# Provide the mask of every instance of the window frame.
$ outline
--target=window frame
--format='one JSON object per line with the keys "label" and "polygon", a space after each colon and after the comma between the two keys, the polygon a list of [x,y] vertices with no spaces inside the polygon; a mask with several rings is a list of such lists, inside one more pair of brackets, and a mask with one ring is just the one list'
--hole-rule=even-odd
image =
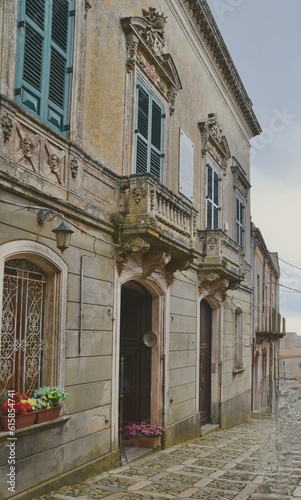
{"label": "window frame", "polygon": [[[70,129],[71,97],[74,35],[75,25],[74,16],[75,18],[74,0],[66,0],[68,7],[66,48],[65,52],[52,37],[51,29],[55,6],[54,5],[54,0],[46,0],[45,7],[44,19],[42,28],[32,19],[26,14],[27,0],[23,2],[19,1],[17,31],[17,49],[15,79],[15,102],[23,109],[61,135],[68,138]],[[42,41],[41,57],[36,63],[41,65],[40,88],[36,88],[24,79],[25,55],[25,41],[26,33],[30,30],[35,33]],[[64,72],[63,95],[62,99],[63,105],[62,108],[50,98],[49,92],[51,77],[54,73],[51,69],[51,52],[57,54],[58,57],[65,60]],[[58,84],[52,79],[53,85]]]}
{"label": "window frame", "polygon": [[[212,159],[207,157],[206,160],[206,229],[211,230],[216,230],[220,229],[221,225],[221,189],[220,185],[221,179],[221,169],[215,163]],[[210,179],[209,174],[210,170],[212,172],[211,183],[211,189],[209,183]]]}
{"label": "window frame", "polygon": [[[162,183],[163,171],[164,145],[164,127],[165,111],[164,105],[146,83],[137,75],[135,87],[135,105],[134,128],[134,174],[150,173],[156,177]],[[142,114],[144,111],[139,107],[140,97],[140,90],[148,97],[147,122],[147,137],[139,131],[139,118],[142,117],[142,121],[144,120]],[[159,109],[161,114],[160,119],[160,126],[161,126],[159,134],[160,145],[159,149],[154,143],[153,132],[154,110],[156,106]],[[137,165],[138,161],[138,154],[141,159],[141,149],[139,150],[139,141],[146,148],[143,153],[146,153],[146,157],[142,158],[141,161],[146,159],[146,165],[141,167]],[[159,174],[156,174],[155,169],[157,167],[152,164],[152,153],[154,153],[159,159]],[[140,109],[143,112],[139,114]]]}

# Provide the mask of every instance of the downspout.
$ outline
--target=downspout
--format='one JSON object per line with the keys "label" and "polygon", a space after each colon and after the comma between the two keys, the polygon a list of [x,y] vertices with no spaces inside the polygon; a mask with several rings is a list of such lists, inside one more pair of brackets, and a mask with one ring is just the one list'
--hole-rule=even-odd
{"label": "downspout", "polygon": [[80,355],[82,348],[82,341],[83,321],[83,262],[84,256],[87,254],[82,254],[80,258],[80,301],[79,322],[79,333],[78,348],[78,352]]}
{"label": "downspout", "polygon": [[256,253],[256,249],[259,241],[255,238],[253,238],[253,295],[252,308],[251,321],[252,343],[252,348],[251,346],[252,351],[251,355],[252,365],[251,393],[251,412],[254,411],[254,393],[255,389],[254,385],[255,375],[255,356],[256,338],[256,334],[255,330],[256,326],[256,318],[255,314],[257,310],[257,293],[258,295],[257,286],[257,270]]}

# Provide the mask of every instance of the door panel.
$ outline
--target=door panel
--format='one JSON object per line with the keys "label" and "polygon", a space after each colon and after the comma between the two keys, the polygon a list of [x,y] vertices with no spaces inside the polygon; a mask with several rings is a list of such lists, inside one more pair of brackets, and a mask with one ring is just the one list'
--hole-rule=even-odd
{"label": "door panel", "polygon": [[121,299],[120,354],[124,359],[123,396],[123,423],[137,421],[150,420],[151,365],[151,349],[145,346],[143,342],[143,337],[145,333],[151,329],[151,311],[152,299],[149,293],[141,286],[134,282],[130,282],[123,286]]}
{"label": "door panel", "polygon": [[200,371],[199,404],[199,408],[201,421],[201,425],[208,423],[210,423],[211,397],[211,349],[212,327],[211,329],[212,321],[212,313],[211,308],[207,302],[203,300],[200,305]]}

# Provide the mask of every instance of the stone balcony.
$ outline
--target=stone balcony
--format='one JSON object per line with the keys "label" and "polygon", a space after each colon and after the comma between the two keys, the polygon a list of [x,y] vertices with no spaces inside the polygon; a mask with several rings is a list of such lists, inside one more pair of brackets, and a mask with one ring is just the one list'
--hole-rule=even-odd
{"label": "stone balcony", "polygon": [[203,230],[198,232],[198,249],[202,256],[198,266],[200,287],[206,289],[210,288],[211,292],[219,291],[224,292],[228,290],[236,289],[244,279],[244,275],[242,271],[242,248],[235,241],[230,238],[221,230]]}
{"label": "stone balcony", "polygon": [[177,270],[187,269],[197,255],[195,248],[195,229],[197,213],[190,202],[187,202],[164,186],[150,174],[138,174],[121,178],[120,189],[119,212],[115,217],[116,235],[121,260],[131,253],[143,254],[143,263],[146,274],[150,274],[155,268],[164,267],[167,274],[171,274]]}

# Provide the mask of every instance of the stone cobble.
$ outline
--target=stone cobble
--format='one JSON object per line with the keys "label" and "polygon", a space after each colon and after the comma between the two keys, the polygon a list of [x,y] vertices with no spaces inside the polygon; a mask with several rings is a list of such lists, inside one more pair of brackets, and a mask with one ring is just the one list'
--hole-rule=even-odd
{"label": "stone cobble", "polygon": [[38,500],[68,500],[72,499],[85,500],[95,499],[120,500],[143,500],[184,498],[210,500],[291,500],[301,498],[301,446],[300,442],[301,420],[301,387],[290,387],[279,398],[279,410],[274,418],[253,421],[229,430],[219,431],[176,447],[162,451],[158,451],[116,469],[99,475],[81,483],[62,488],[58,491],[41,496]]}

